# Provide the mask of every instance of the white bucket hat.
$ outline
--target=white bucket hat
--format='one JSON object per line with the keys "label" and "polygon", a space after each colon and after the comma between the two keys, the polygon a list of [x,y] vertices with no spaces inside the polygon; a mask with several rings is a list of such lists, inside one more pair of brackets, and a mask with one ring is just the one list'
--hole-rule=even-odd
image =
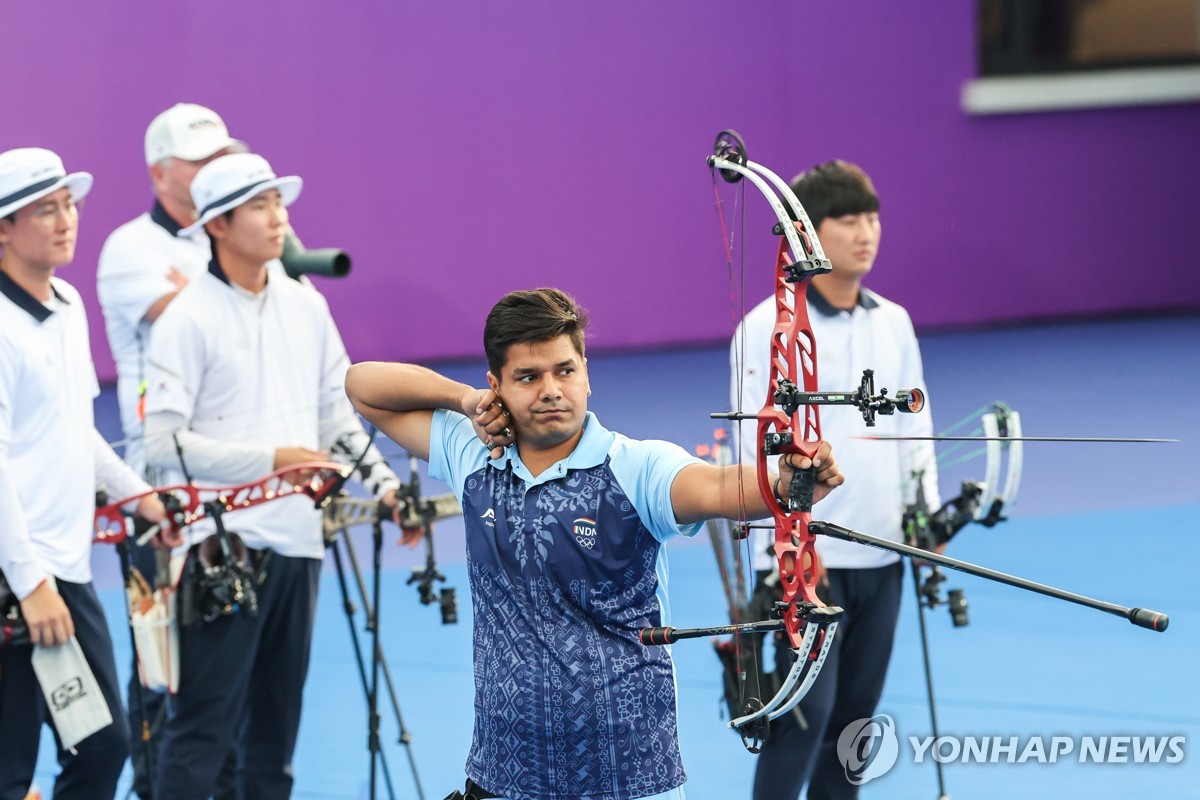
{"label": "white bucket hat", "polygon": [[41,148],[18,148],[0,154],[0,219],[66,186],[75,202],[81,200],[89,193],[93,183],[92,175],[85,172],[67,174],[62,161],[58,155],[49,150]]}
{"label": "white bucket hat", "polygon": [[230,137],[225,123],[217,113],[203,106],[187,103],[179,103],[158,115],[148,126],[145,137],[145,158],[148,166],[170,157],[178,158],[188,161],[200,161],[227,147],[243,153],[246,149],[245,143]]}
{"label": "white bucket hat", "polygon": [[203,227],[206,223],[230,210],[239,206],[265,191],[278,189],[284,206],[288,206],[296,200],[302,188],[302,179],[297,176],[277,177],[266,160],[257,154],[239,153],[222,156],[208,163],[199,170],[192,182],[190,192],[199,217],[195,223],[179,231],[178,236],[188,237]]}

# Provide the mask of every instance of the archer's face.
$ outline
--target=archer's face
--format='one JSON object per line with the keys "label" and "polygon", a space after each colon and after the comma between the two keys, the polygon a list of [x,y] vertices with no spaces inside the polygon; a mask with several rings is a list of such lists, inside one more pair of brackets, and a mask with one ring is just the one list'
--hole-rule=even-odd
{"label": "archer's face", "polygon": [[488,372],[489,381],[498,393],[516,428],[518,442],[523,447],[546,449],[561,445],[581,436],[587,409],[589,386],[585,359],[579,354],[568,336],[563,335],[547,341],[510,345],[500,377]]}
{"label": "archer's face", "polygon": [[6,259],[12,259],[39,270],[49,270],[69,264],[74,256],[78,227],[78,208],[68,189],[63,187],[16,211],[14,221],[0,220],[0,243]]}
{"label": "archer's face", "polygon": [[831,261],[834,275],[860,279],[870,272],[878,252],[881,235],[880,219],[878,212],[865,212],[837,217],[828,217],[822,220],[818,227],[817,234],[827,257]]}
{"label": "archer's face", "polygon": [[231,218],[218,217],[209,223],[210,232],[221,244],[222,249],[249,263],[264,264],[281,256],[289,217],[278,190],[271,189],[252,198],[242,205],[235,208]]}

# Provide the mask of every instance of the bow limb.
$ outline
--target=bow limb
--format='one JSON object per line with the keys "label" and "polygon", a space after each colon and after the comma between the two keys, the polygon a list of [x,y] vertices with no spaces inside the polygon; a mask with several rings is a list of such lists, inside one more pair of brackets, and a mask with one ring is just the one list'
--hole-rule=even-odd
{"label": "bow limb", "polygon": [[[985,436],[990,438],[987,444],[988,456],[985,493],[975,516],[976,521],[990,527],[1005,517],[1004,513],[1015,501],[1020,482],[1023,462],[1023,443],[1019,413],[1001,403],[994,403],[990,413],[983,415],[982,422]],[[1007,468],[1003,486],[1001,486],[999,473],[1004,451],[1008,454]]]}

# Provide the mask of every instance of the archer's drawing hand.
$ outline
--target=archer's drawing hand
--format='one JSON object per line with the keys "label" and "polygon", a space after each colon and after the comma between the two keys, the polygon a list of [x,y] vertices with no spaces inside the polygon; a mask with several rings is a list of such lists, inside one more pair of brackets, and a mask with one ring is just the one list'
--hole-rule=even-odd
{"label": "archer's drawing hand", "polygon": [[489,456],[494,459],[503,456],[504,448],[516,441],[515,431],[511,418],[494,390],[472,390],[464,394],[462,402],[462,413],[472,419],[475,430],[481,441],[489,450]]}

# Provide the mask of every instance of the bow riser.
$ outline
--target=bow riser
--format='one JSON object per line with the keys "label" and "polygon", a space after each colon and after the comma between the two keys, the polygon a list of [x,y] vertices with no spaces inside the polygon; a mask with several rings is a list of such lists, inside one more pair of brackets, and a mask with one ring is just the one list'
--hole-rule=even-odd
{"label": "bow riser", "polygon": [[151,495],[169,496],[178,501],[180,507],[171,510],[173,527],[183,529],[211,514],[209,507],[212,503],[220,513],[251,507],[274,500],[299,495],[308,497],[317,508],[323,507],[342,486],[349,474],[349,467],[331,462],[313,462],[288,467],[269,474],[257,480],[236,486],[216,488],[185,484],[159,488],[98,507],[94,516],[94,543],[117,544],[130,536],[130,521],[122,507]]}
{"label": "bow riser", "polygon": [[[790,256],[790,239],[784,238],[779,243],[775,266],[775,292],[776,322],[770,341],[770,364],[769,387],[765,403],[758,415],[758,440],[761,444],[757,466],[757,476],[761,496],[769,500],[776,522],[774,551],[777,559],[783,596],[785,632],[791,648],[809,652],[802,646],[804,622],[797,609],[797,601],[822,607],[815,591],[820,571],[814,536],[808,530],[812,505],[795,509],[786,508],[775,500],[775,488],[770,483],[767,460],[772,455],[798,454],[810,458],[815,457],[820,441],[819,411],[815,405],[799,406],[790,415],[776,404],[776,398],[782,388],[802,386],[805,392],[817,392],[817,348],[804,302],[810,277],[794,281],[790,268],[795,262]],[[795,223],[796,240],[812,248],[802,223]]]}

